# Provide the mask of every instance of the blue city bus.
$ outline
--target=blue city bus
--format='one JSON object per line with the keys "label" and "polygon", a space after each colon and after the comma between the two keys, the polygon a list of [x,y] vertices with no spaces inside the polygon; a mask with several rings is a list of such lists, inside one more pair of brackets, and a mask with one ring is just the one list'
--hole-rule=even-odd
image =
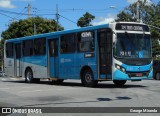
{"label": "blue city bus", "polygon": [[67,79],[81,79],[83,86],[93,87],[100,81],[113,81],[115,85],[119,86],[123,86],[127,80],[135,81],[139,81],[144,79],[148,79],[152,78],[153,73],[152,64],[152,53],[151,38],[150,31],[148,26],[142,23],[130,22],[113,22],[115,23],[103,24],[105,25],[92,26],[76,29],[41,34],[19,38],[11,39],[5,41],[4,52],[4,56],[5,72],[7,76],[24,77],[26,82],[30,83],[33,82],[37,82],[41,79],[47,79],[51,80],[55,83],[62,82]]}

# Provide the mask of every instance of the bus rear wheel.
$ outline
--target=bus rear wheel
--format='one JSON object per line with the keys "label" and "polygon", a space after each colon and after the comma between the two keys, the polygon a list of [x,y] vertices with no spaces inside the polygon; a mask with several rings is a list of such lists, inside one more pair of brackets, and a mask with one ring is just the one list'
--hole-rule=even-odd
{"label": "bus rear wheel", "polygon": [[124,85],[126,82],[126,80],[115,80],[113,81],[115,85],[119,87],[124,86]]}
{"label": "bus rear wheel", "polygon": [[98,81],[94,80],[93,72],[90,70],[85,70],[82,75],[81,79],[83,86],[88,87],[93,87],[97,85]]}
{"label": "bus rear wheel", "polygon": [[31,69],[27,69],[25,75],[25,82],[30,83],[34,82],[33,81],[33,73]]}

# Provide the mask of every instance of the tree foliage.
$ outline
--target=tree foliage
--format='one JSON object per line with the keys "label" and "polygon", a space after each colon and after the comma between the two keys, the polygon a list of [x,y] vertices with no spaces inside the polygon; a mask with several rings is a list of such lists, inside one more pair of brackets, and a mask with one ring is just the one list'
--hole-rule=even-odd
{"label": "tree foliage", "polygon": [[[21,37],[34,35],[34,25],[36,25],[36,33],[38,34],[52,32],[56,31],[57,22],[54,20],[50,20],[39,17],[33,17],[35,18],[31,18],[23,20],[19,20],[18,22],[14,22],[10,24],[8,29],[2,33],[2,38],[5,39],[17,38]],[[63,30],[63,27],[62,27],[59,25],[58,24],[59,30]]]}
{"label": "tree foliage", "polygon": [[[140,4],[139,8],[140,16],[139,16],[142,21],[144,22],[142,23],[148,24],[150,27],[151,34],[152,40],[152,46],[153,46],[152,50],[153,54],[152,54],[155,59],[157,55],[160,55],[160,52],[157,51],[160,51],[160,46],[159,42],[160,38],[160,30],[158,29],[159,27],[160,29],[160,2],[159,2],[156,4],[146,4],[146,0],[144,1],[145,2],[139,1]],[[117,17],[116,21],[134,21],[138,20],[136,18],[136,14],[137,10],[136,9],[136,4],[138,3],[134,3],[132,4],[127,7],[121,12],[117,15]],[[154,26],[158,27],[158,28],[153,28]]]}
{"label": "tree foliage", "polygon": [[95,16],[87,12],[81,17],[80,17],[77,23],[77,26],[83,27],[92,26],[91,22],[95,17]]}
{"label": "tree foliage", "polygon": [[[2,38],[0,44],[0,52],[2,57],[3,55],[3,53],[4,41],[8,39],[18,38],[21,37],[34,35],[34,30],[35,30],[36,30],[36,34],[40,34],[45,33],[52,32],[56,31],[56,27],[58,26],[58,28],[59,30],[63,30],[64,28],[59,25],[60,24],[57,25],[57,22],[54,20],[50,20],[39,17],[33,17],[35,18],[30,18],[13,22],[9,25],[8,29],[3,32],[2,33]],[[35,29],[34,28],[34,24],[36,28],[37,29]]]}

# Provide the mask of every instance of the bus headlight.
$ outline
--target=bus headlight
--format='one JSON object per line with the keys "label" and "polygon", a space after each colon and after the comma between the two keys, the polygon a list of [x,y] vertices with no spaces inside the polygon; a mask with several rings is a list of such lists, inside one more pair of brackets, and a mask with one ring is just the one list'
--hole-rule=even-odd
{"label": "bus headlight", "polygon": [[125,68],[124,68],[121,66],[117,64],[115,64],[115,67],[119,70],[125,73],[126,72]]}

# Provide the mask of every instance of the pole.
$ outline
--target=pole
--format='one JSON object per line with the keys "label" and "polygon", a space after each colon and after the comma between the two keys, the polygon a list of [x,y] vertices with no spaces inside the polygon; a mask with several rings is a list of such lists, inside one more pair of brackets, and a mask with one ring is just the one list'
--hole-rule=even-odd
{"label": "pole", "polygon": [[34,22],[34,35],[38,34],[37,33],[36,28],[36,24]]}
{"label": "pole", "polygon": [[140,22],[140,18],[139,15],[140,17],[139,8],[139,0],[137,2],[137,10],[136,8],[137,12],[136,15],[137,13],[137,22]]}
{"label": "pole", "polygon": [[58,8],[58,4],[56,4],[56,19],[57,23],[56,28],[57,32],[59,30],[58,26],[59,22],[59,17]]}
{"label": "pole", "polygon": [[30,18],[30,14],[31,6],[29,3],[27,9],[28,7],[28,18]]}

